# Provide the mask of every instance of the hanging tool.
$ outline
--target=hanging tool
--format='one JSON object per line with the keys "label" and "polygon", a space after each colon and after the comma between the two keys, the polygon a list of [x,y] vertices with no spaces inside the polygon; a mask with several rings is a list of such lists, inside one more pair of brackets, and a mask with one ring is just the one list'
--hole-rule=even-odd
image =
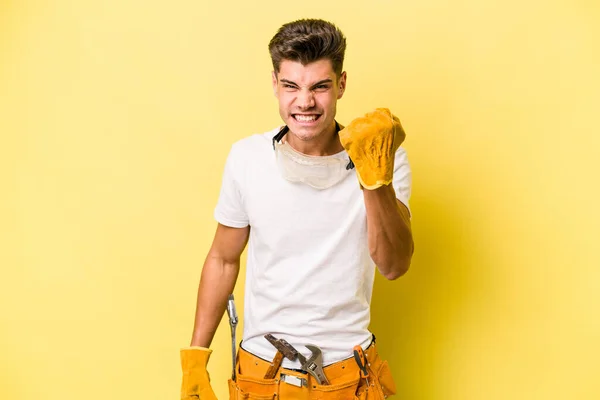
{"label": "hanging tool", "polygon": [[230,294],[228,298],[227,309],[231,331],[232,343],[232,379],[235,383],[236,377],[236,327],[238,322],[238,318],[237,313],[235,307],[234,299],[234,295]]}
{"label": "hanging tool", "polygon": [[361,346],[357,345],[358,346],[354,346],[353,351],[354,358],[359,367],[360,371],[360,376],[366,380],[367,386],[369,386],[369,381],[368,379],[369,373],[367,369],[367,363],[366,358],[364,354],[364,352]]}

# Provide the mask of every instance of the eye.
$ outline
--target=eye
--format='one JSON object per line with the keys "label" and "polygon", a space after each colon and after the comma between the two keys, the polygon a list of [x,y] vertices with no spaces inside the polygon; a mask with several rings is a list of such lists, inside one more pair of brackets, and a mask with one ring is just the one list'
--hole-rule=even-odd
{"label": "eye", "polygon": [[294,89],[297,87],[292,85],[287,84],[283,84],[283,87],[286,89]]}
{"label": "eye", "polygon": [[329,86],[324,84],[320,85],[318,85],[314,88],[317,90],[325,90],[329,89]]}

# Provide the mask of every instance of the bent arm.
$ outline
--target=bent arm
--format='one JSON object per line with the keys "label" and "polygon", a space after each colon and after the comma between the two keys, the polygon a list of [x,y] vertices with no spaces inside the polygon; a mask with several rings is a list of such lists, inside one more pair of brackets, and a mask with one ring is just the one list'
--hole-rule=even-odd
{"label": "bent arm", "polygon": [[233,291],[239,273],[240,257],[248,241],[250,227],[234,228],[218,224],[214,239],[204,264],[199,285],[193,333],[190,345],[209,348],[220,321],[225,311],[228,297]]}
{"label": "bent arm", "polygon": [[409,212],[405,205],[398,200],[392,185],[387,185],[374,190],[363,190],[367,216],[367,223],[368,241],[371,257],[382,274],[389,280],[394,280],[406,273],[409,268],[414,250],[414,244],[412,234]]}

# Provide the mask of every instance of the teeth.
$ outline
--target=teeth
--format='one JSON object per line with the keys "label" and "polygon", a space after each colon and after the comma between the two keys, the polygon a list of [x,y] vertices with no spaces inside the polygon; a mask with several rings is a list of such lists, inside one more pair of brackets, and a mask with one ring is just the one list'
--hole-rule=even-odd
{"label": "teeth", "polygon": [[306,122],[313,121],[317,119],[317,116],[315,115],[308,116],[300,115],[296,115],[295,118],[299,121]]}

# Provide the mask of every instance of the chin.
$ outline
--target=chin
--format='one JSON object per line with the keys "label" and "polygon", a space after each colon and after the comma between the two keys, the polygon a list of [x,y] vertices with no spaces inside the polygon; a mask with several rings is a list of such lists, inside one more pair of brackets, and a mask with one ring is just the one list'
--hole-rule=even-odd
{"label": "chin", "polygon": [[292,129],[294,136],[303,141],[308,141],[313,139],[318,136],[319,132],[318,130],[307,130],[306,128],[298,127],[300,128]]}

